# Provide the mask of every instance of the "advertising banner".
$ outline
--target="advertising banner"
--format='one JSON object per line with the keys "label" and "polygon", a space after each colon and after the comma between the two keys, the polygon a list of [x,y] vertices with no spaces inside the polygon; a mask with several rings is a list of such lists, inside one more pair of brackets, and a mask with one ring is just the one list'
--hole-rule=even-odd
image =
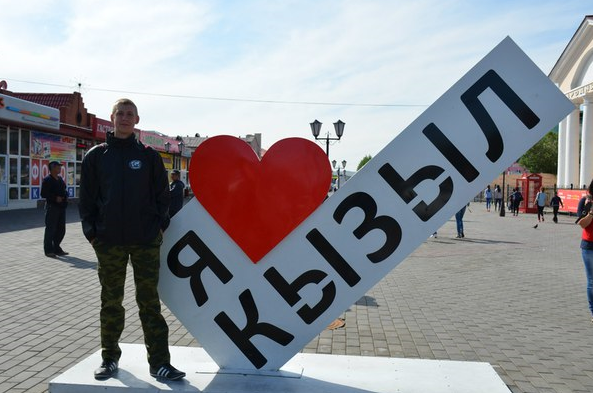
{"label": "advertising banner", "polygon": [[43,159],[51,161],[76,161],[76,138],[49,134],[33,131],[31,134],[31,148],[30,155],[32,159]]}
{"label": "advertising banner", "polygon": [[579,200],[587,194],[587,190],[558,189],[557,192],[563,203],[563,207],[560,207],[559,211],[572,213],[576,214]]}

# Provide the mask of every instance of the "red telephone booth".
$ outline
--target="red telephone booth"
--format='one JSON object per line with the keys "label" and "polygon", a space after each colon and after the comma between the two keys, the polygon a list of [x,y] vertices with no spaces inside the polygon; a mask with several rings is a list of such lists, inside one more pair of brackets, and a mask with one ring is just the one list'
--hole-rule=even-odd
{"label": "red telephone booth", "polygon": [[516,186],[522,194],[523,200],[520,205],[519,210],[524,213],[537,213],[537,207],[534,203],[535,196],[542,186],[542,176],[535,174],[524,174],[520,179],[516,179]]}

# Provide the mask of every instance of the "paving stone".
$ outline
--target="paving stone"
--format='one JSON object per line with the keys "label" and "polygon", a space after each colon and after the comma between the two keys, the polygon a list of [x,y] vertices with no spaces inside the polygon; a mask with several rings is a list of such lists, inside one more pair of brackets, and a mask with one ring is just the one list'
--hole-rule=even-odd
{"label": "paving stone", "polygon": [[[342,315],[347,328],[321,332],[302,352],[454,360],[473,360],[489,362],[513,393],[593,392],[593,337],[585,290],[585,276],[579,249],[580,232],[571,217],[561,215],[559,224],[546,221],[533,230],[535,215],[505,216],[486,212],[483,205],[473,203],[465,216],[466,238],[457,241],[454,219],[441,227],[438,239],[430,238]],[[64,248],[72,254],[60,259],[47,258],[42,254],[43,210],[0,211],[0,332],[0,392],[46,392],[49,380],[99,349],[98,329],[99,286],[96,273],[96,257],[81,233],[79,220],[75,208],[68,210],[68,222]],[[126,342],[142,344],[143,340],[134,297],[133,280],[126,280],[126,327],[122,336]],[[170,341],[172,345],[200,346],[165,306],[162,312],[170,325]]]}

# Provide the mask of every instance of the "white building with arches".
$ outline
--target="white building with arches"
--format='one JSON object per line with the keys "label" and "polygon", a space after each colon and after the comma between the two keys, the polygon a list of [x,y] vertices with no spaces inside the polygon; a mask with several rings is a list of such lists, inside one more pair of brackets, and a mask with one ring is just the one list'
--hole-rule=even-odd
{"label": "white building with arches", "polygon": [[557,184],[558,188],[587,188],[593,177],[593,15],[588,15],[584,19],[548,76],[566,95],[575,105],[574,111],[559,124],[558,133],[558,161]]}

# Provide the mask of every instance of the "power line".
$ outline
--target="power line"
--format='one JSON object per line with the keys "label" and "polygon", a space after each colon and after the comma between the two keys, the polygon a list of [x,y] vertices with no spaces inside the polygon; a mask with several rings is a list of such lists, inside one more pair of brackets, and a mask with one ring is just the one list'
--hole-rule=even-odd
{"label": "power line", "polygon": [[[245,102],[254,103],[282,104],[293,105],[308,105],[331,106],[375,107],[428,107],[428,105],[422,104],[388,104],[366,103],[352,103],[330,102],[302,101],[278,100],[251,99],[245,98],[220,97],[206,96],[182,95],[176,94],[158,93],[131,91],[115,89],[94,88],[82,86],[84,90],[126,94],[130,94],[159,97],[219,101]],[[72,89],[72,86],[57,84],[20,80],[8,78],[4,78],[5,80],[23,83],[57,87]],[[77,87],[80,92],[81,83],[77,83]]]}

